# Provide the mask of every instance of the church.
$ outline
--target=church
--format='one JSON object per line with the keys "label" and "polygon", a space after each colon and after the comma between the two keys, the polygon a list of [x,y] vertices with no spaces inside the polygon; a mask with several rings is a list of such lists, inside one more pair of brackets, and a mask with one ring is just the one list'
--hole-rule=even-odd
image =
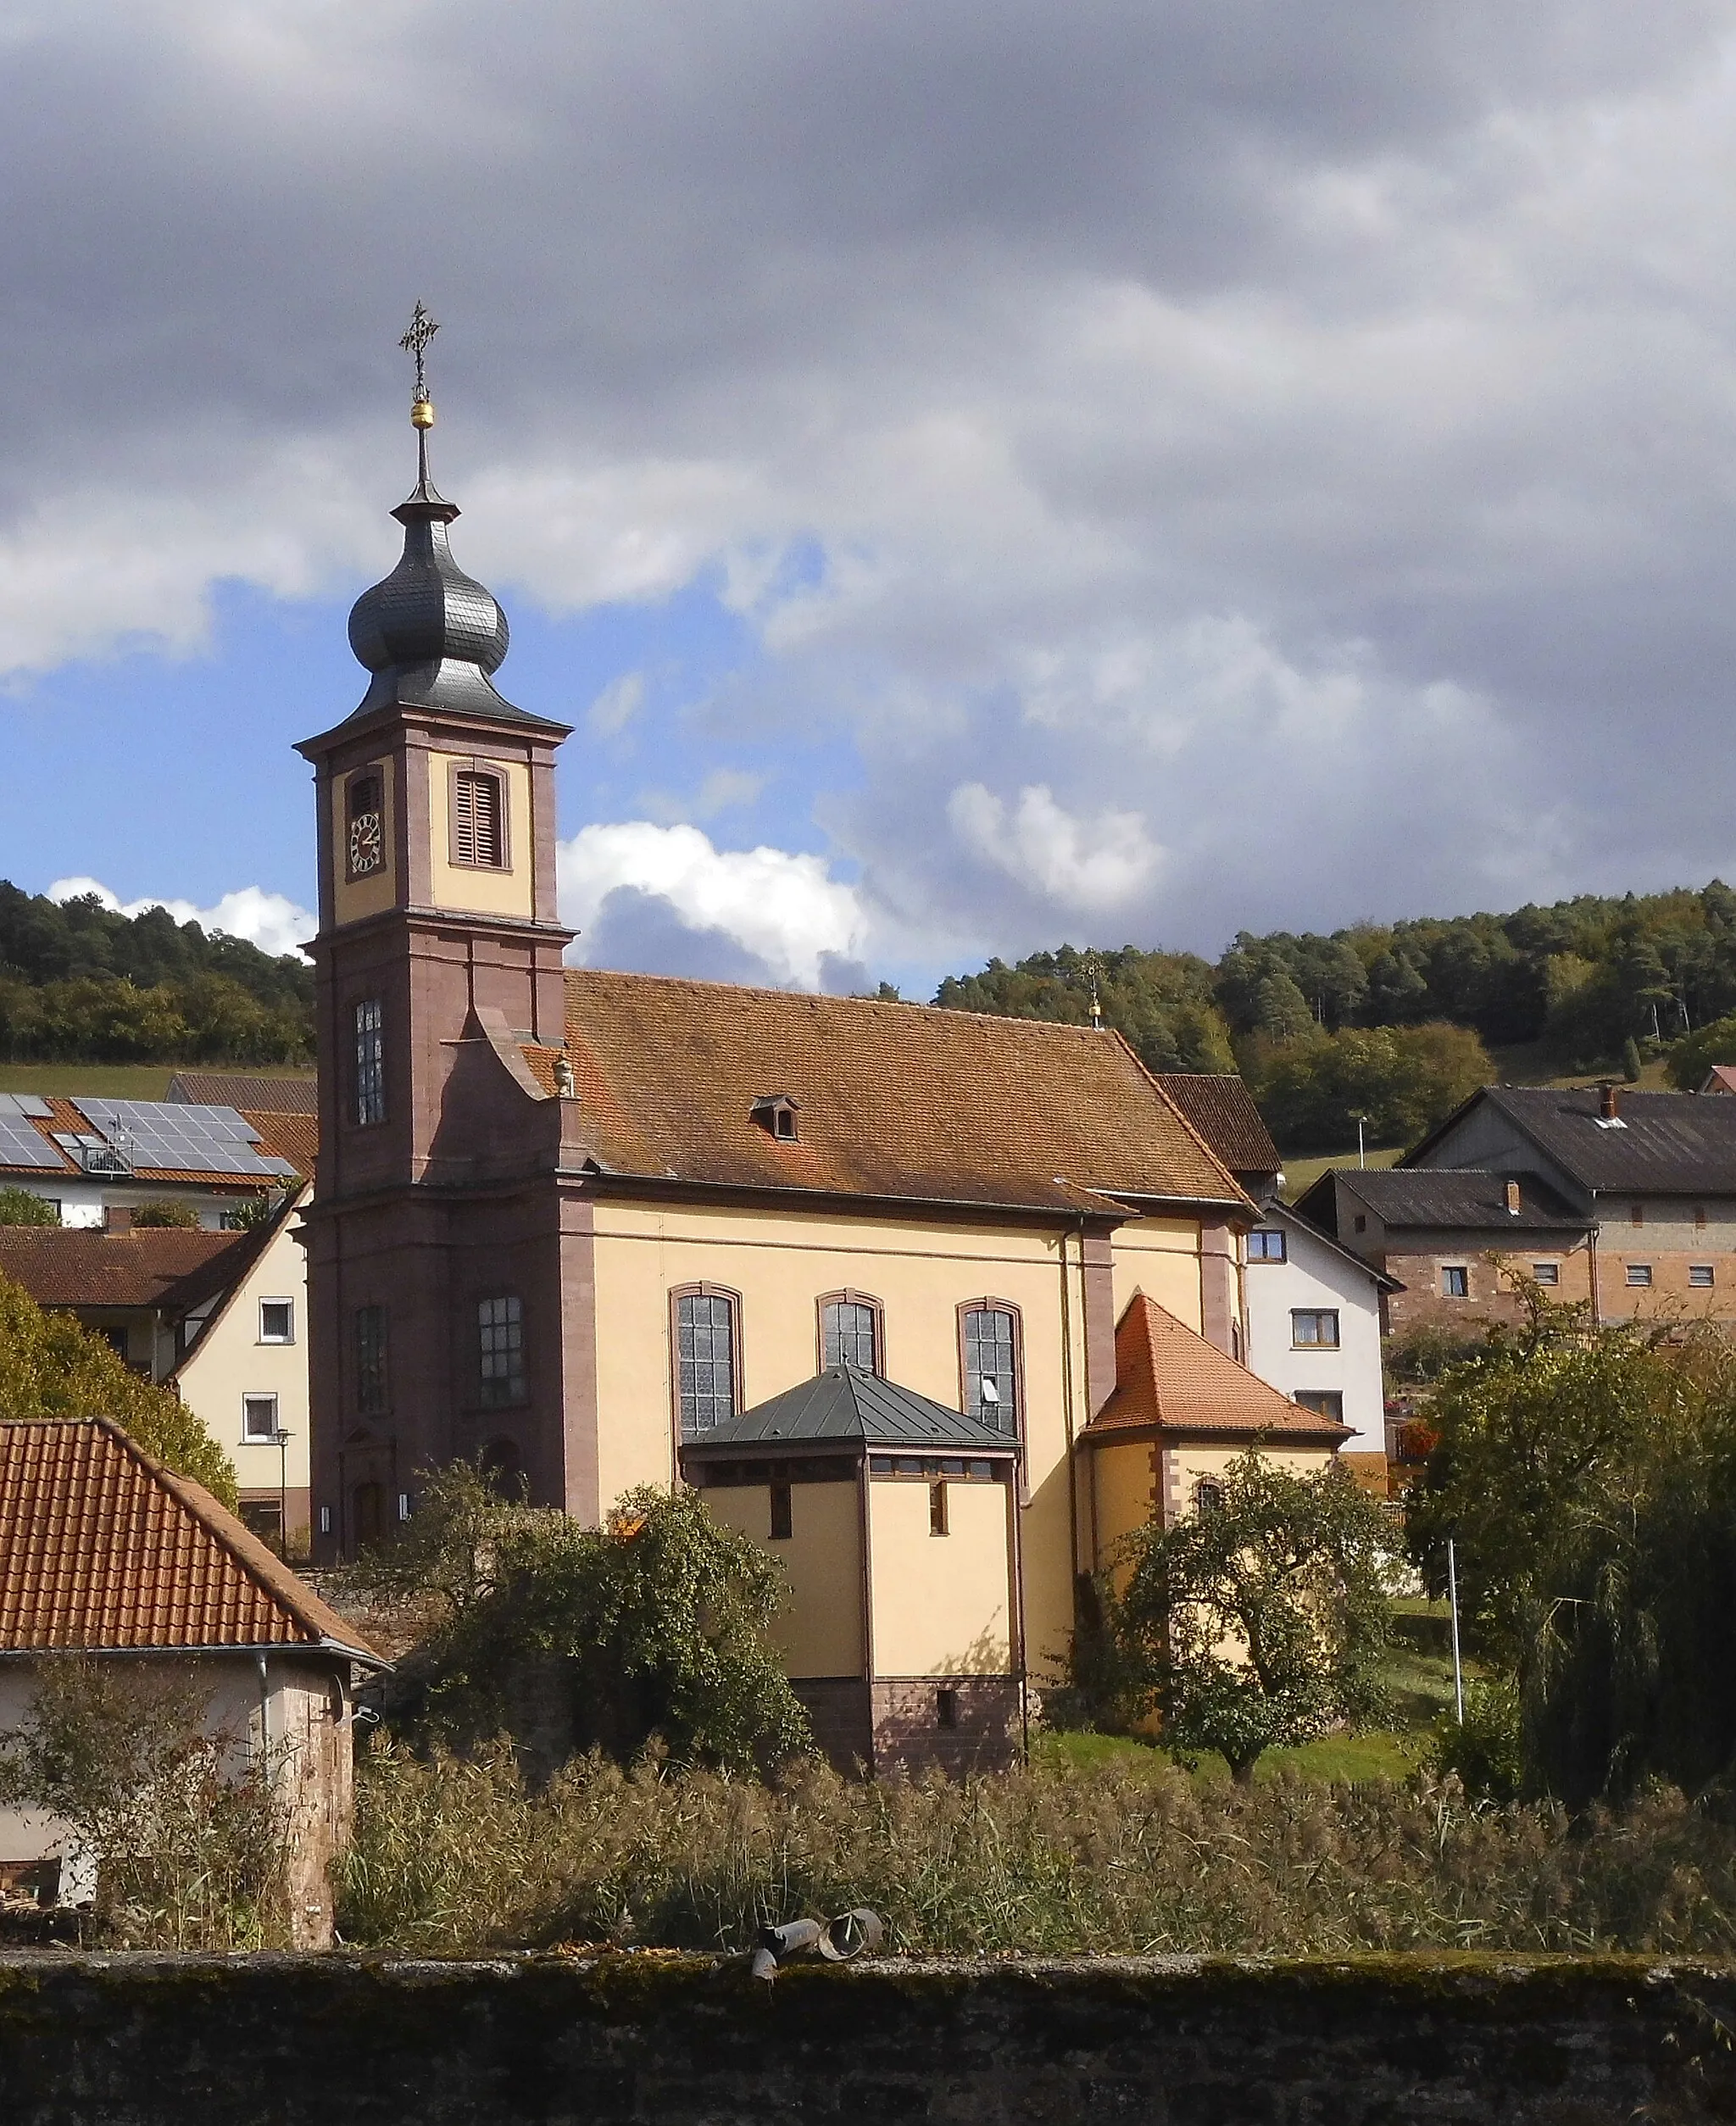
{"label": "church", "polygon": [[538,1501],[598,1524],[629,1486],[696,1483],[715,1511],[784,1560],[792,1591],[778,1642],[821,1740],[840,1763],[994,1761],[1068,1650],[1078,1585],[1149,1515],[1187,1512],[1232,1455],[1254,1440],[1300,1468],[1334,1454],[1345,1428],[1287,1400],[1246,1370],[1244,1263],[1255,1205],[1118,1034],[907,1005],[568,967],[555,892],[555,760],[570,727],[509,702],[494,683],[509,645],[501,606],[454,561],[448,532],[459,513],[429,476],[430,403],[418,366],[418,481],[397,509],[403,556],[353,606],[348,637],[369,682],[354,710],[298,748],[315,772],[320,1157],[305,1227],[309,1270],[313,1541],[317,1561],[348,1557],[413,1517],[424,1472],[465,1456]]}

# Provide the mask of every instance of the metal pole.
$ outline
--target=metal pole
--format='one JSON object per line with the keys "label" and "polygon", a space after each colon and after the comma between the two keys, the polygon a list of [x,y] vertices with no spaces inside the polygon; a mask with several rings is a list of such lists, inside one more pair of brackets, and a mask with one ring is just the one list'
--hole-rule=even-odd
{"label": "metal pole", "polygon": [[1464,1723],[1464,1695],[1460,1632],[1460,1621],[1456,1578],[1455,1549],[1454,1539],[1449,1537],[1447,1544],[1448,1556],[1452,1650],[1456,1721],[1462,1728]]}
{"label": "metal pole", "polygon": [[1357,1116],[1359,1169],[1366,1168],[1365,1133],[1365,1116]]}

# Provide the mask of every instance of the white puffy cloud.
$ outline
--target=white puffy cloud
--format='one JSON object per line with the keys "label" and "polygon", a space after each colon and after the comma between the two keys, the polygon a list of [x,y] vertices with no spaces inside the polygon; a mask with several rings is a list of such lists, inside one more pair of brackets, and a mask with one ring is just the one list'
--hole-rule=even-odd
{"label": "white puffy cloud", "polygon": [[819,988],[860,974],[860,960],[870,932],[867,915],[856,888],[832,877],[822,859],[765,846],[745,851],[720,851],[697,826],[633,821],[589,826],[557,849],[558,888],[561,918],[581,932],[572,954],[581,964],[626,964],[654,971],[715,972],[719,979],[760,978],[775,985]]}
{"label": "white puffy cloud", "polygon": [[47,898],[58,903],[92,895],[106,908],[131,918],[152,908],[164,908],[177,922],[197,921],[208,932],[220,932],[251,943],[270,954],[286,954],[314,936],[317,927],[315,916],[283,895],[252,886],[226,893],[210,908],[202,908],[184,899],[146,896],[125,903],[99,881],[85,876],[56,879],[47,890]]}
{"label": "white puffy cloud", "polygon": [[1013,809],[975,781],[958,786],[947,802],[948,818],[960,838],[976,854],[1021,882],[1038,896],[1068,913],[1113,914],[1125,909],[1150,881],[1161,864],[1162,852],[1151,843],[1137,813],[1107,811],[1089,821],[1073,816],[1057,803],[1050,789],[1042,784],[1024,787]]}

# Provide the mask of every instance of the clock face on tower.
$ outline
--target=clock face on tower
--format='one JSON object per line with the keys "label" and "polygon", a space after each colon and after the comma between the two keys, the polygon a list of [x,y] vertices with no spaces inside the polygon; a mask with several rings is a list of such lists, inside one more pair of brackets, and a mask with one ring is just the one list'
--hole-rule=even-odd
{"label": "clock face on tower", "polygon": [[346,786],[347,874],[352,881],[378,874],[386,865],[383,793],[383,775],[376,767],[352,775]]}
{"label": "clock face on tower", "polygon": [[350,822],[348,860],[351,877],[359,877],[378,871],[385,860],[381,812],[376,810],[358,814]]}

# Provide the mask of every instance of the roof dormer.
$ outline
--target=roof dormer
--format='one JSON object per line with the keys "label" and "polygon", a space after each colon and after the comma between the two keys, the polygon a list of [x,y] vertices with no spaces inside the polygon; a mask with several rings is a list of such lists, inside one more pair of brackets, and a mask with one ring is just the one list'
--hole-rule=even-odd
{"label": "roof dormer", "polygon": [[760,1095],[753,1102],[751,1120],[778,1142],[796,1143],[799,1138],[798,1113],[799,1103],[787,1094]]}

